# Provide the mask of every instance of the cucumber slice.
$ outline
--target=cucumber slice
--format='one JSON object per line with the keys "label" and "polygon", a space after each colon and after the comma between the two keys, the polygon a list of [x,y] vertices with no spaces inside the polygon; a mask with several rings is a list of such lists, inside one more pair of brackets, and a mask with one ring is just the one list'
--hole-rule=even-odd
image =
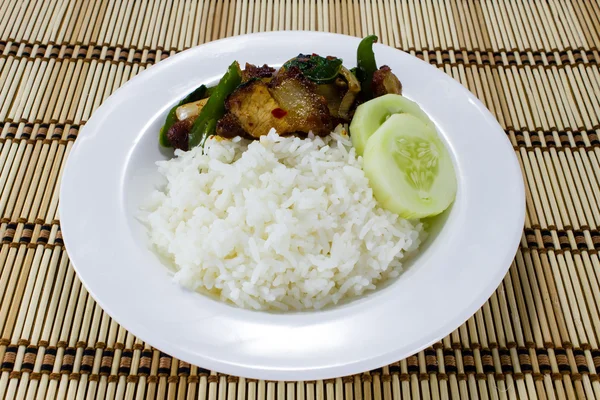
{"label": "cucumber slice", "polygon": [[449,207],[456,195],[457,187],[456,175],[450,155],[439,138],[435,129],[411,114],[394,114],[371,136],[367,143],[363,158],[363,168],[375,196],[380,206],[408,219],[429,217],[439,214]]}
{"label": "cucumber slice", "polygon": [[357,107],[349,128],[353,145],[356,150],[357,155],[362,155],[369,138],[391,115],[405,113],[410,114],[423,121],[426,125],[433,126],[433,124],[427,115],[421,109],[418,104],[400,95],[394,94],[388,94],[363,103]]}

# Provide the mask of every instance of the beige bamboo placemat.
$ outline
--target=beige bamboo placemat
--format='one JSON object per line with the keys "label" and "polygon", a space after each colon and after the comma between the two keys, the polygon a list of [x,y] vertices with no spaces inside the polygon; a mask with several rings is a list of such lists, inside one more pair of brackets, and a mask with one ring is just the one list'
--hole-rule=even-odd
{"label": "beige bamboo placemat", "polygon": [[[431,399],[600,398],[600,314],[600,232],[600,163],[600,100],[600,6],[597,1],[471,0],[167,0],[80,0],[29,1],[3,0],[0,4],[0,232],[0,361],[0,398],[130,398],[198,398],[214,400],[272,399],[307,400]],[[181,362],[148,346],[112,321],[85,291],[70,265],[61,237],[57,206],[61,170],[79,131],[99,104],[123,83],[142,70],[180,50],[218,38],[251,32],[280,29],[322,30],[361,36],[375,32],[382,42],[407,51],[437,66],[473,91],[497,117],[512,142],[521,164],[527,187],[527,217],[521,245],[509,273],[491,299],[460,328],[429,349],[384,368],[354,376],[315,382],[265,382],[223,375]]]}

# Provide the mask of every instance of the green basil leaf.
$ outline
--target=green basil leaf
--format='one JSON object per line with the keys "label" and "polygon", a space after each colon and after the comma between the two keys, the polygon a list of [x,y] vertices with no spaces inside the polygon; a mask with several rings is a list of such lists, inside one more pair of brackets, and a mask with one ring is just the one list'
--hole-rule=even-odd
{"label": "green basil leaf", "polygon": [[323,84],[333,82],[338,75],[342,66],[343,60],[338,58],[326,58],[315,54],[311,55],[306,55],[300,54],[300,55],[284,64],[284,68],[297,67],[303,74],[308,79],[318,84]]}

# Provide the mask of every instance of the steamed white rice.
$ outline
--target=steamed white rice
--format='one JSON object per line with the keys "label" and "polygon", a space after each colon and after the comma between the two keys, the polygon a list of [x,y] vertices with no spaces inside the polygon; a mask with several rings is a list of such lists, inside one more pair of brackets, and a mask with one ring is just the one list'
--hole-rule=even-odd
{"label": "steamed white rice", "polygon": [[175,281],[189,289],[211,294],[244,308],[260,310],[271,309],[289,310],[318,309],[376,288],[378,283],[402,273],[402,260],[406,253],[417,249],[422,231],[421,223],[404,220],[378,206],[361,167],[362,159],[356,156],[348,136],[341,127],[327,138],[280,137],[273,131],[258,141],[210,139],[204,149],[197,147],[187,152],[178,151],[173,159],[158,163],[159,172],[166,178],[167,185],[152,194],[145,218],[151,242],[159,254],[173,263]]}

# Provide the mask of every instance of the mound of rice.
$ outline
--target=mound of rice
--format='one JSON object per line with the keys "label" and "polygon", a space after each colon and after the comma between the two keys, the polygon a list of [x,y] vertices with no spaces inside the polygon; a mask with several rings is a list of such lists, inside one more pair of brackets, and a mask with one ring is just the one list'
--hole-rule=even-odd
{"label": "mound of rice", "polygon": [[198,147],[186,152],[177,152],[175,158],[158,164],[159,171],[167,180],[167,186],[151,195],[145,218],[151,243],[161,255],[172,261],[175,270],[174,279],[186,288],[210,294],[244,308],[260,310],[272,309],[287,310],[319,309],[376,288],[376,284],[401,274],[404,253],[417,250],[423,226],[402,219],[378,206],[361,167],[362,159],[356,156],[349,137],[343,128],[338,128],[327,138],[280,137],[273,130],[258,141],[209,139],[204,150]]}

